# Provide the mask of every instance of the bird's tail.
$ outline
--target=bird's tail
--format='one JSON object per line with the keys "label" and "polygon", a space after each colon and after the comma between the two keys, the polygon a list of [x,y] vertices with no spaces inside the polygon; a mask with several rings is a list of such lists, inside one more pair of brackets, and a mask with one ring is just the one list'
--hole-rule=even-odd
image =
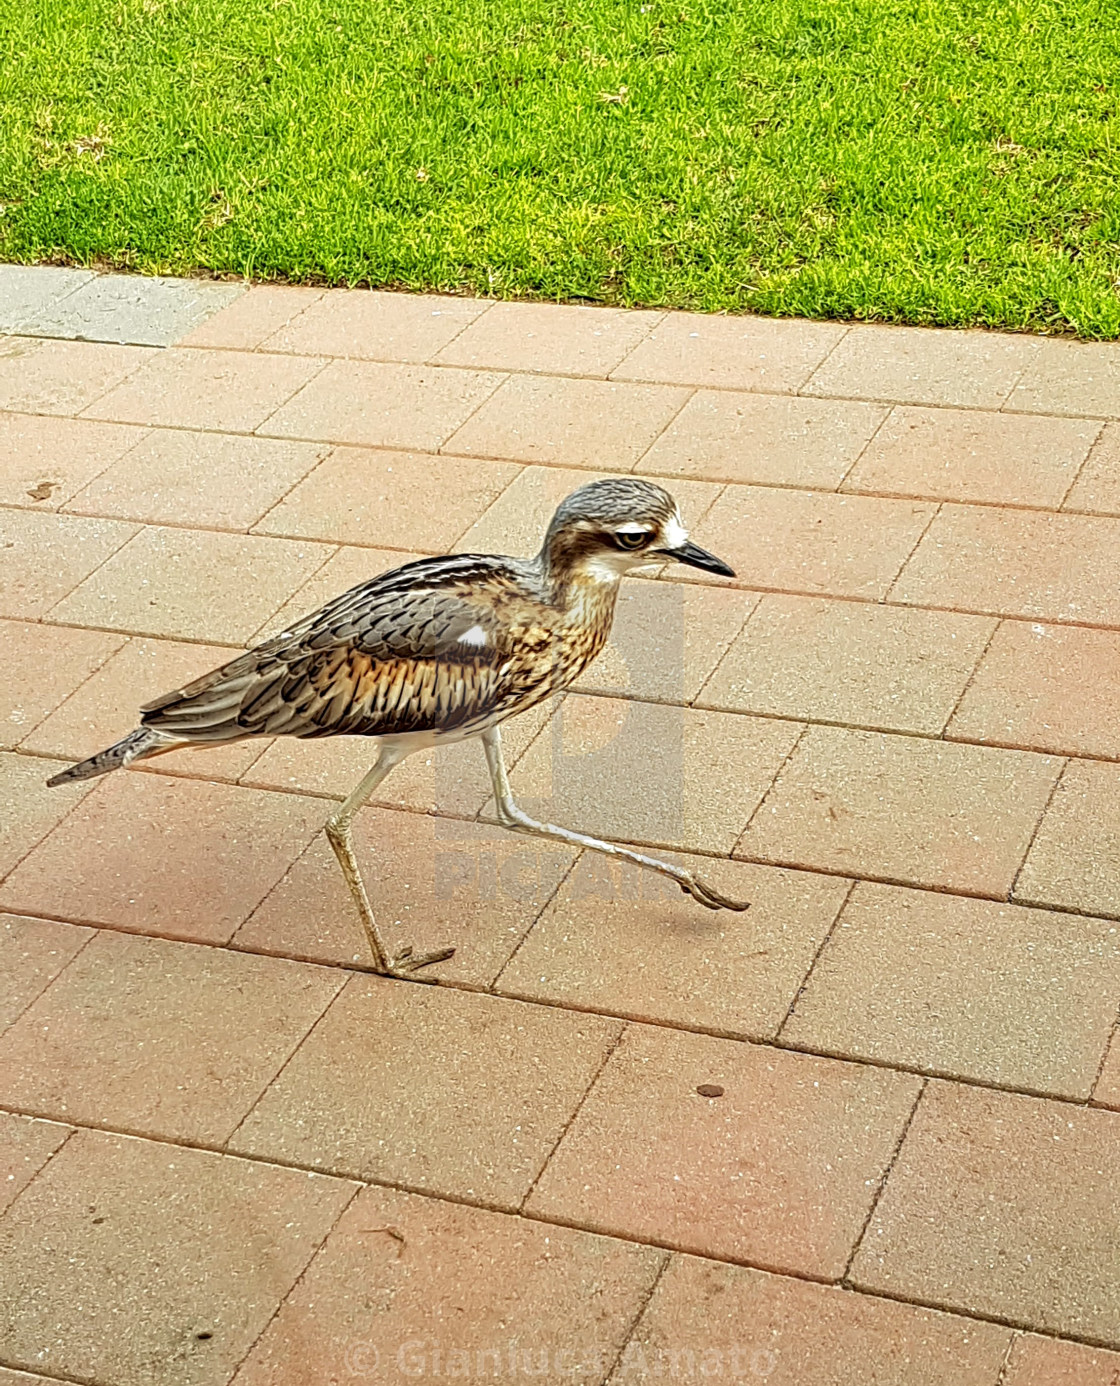
{"label": "bird's tail", "polygon": [[74,781],[96,777],[128,765],[134,760],[154,755],[171,748],[177,739],[151,728],[141,727],[132,732],[121,740],[94,756],[72,766],[49,779],[46,783],[50,787]]}

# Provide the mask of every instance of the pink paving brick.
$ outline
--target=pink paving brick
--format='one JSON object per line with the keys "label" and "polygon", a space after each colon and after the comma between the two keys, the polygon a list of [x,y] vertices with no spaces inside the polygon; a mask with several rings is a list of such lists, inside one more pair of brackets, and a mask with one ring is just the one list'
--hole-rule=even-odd
{"label": "pink paving brick", "polygon": [[323,297],[323,291],[311,288],[264,284],[252,286],[248,291],[179,341],[176,345],[209,348],[252,349],[258,347],[272,334],[279,331],[308,307]]}
{"label": "pink paving brick", "polygon": [[146,435],[141,428],[45,415],[0,413],[0,499],[4,504],[44,510],[56,510]]}
{"label": "pink paving brick", "polygon": [[537,303],[493,303],[482,316],[439,353],[436,359],[445,364],[557,375],[606,376],[665,316],[660,313],[607,308]]}
{"label": "pink paving brick", "polygon": [[0,878],[12,871],[47,834],[74,809],[92,787],[87,783],[76,783],[48,789],[45,781],[64,767],[62,762],[8,753],[0,753],[0,803],[5,805],[4,817],[0,820]]}
{"label": "pink paving brick", "polygon": [[5,658],[5,683],[0,686],[0,747],[9,748],[24,740],[70,695],[109,660],[124,643],[124,637],[103,632],[44,625],[34,622],[0,620],[0,642]]}
{"label": "pink paving brick", "polygon": [[234,1386],[304,1386],[309,1381],[359,1380],[396,1382],[411,1375],[521,1375],[545,1363],[547,1378],[594,1386],[622,1348],[628,1330],[655,1281],[665,1255],[657,1250],[387,1189],[367,1188],[355,1200],[236,1376]]}
{"label": "pink paving brick", "polygon": [[1089,343],[1043,339],[1037,343],[1033,358],[1017,383],[1007,402],[1008,409],[1054,414],[1120,418],[1120,353],[1114,343]]}
{"label": "pink paving brick", "polygon": [[0,1029],[16,1021],[87,943],[94,934],[90,929],[45,919],[0,913]]}
{"label": "pink paving brick", "polygon": [[1104,426],[1096,443],[1063,505],[1064,510],[1103,514],[1120,515],[1120,424],[1111,423]]}
{"label": "pink paving brick", "polygon": [[[838,1279],[859,1236],[875,1192],[918,1094],[920,1081],[909,1075],[653,1027],[630,1027],[559,1145],[527,1203],[527,1211],[587,1228],[818,1279]],[[696,1089],[711,1085],[723,1089],[719,1097],[704,1096]]]}
{"label": "pink paving brick", "polygon": [[444,296],[356,290],[345,294],[324,294],[264,341],[263,350],[325,356],[338,356],[386,362],[423,362],[431,359],[489,309],[488,304],[476,300]]}
{"label": "pink paving brick", "polygon": [[114,520],[84,518],[22,510],[1,509],[0,514],[0,616],[38,620],[139,532],[137,526]]}
{"label": "pink paving brick", "polygon": [[1120,1379],[1120,1354],[1071,1342],[1046,1338],[1032,1334],[1020,1334],[1015,1340],[1001,1386],[1114,1386]]}
{"label": "pink paving brick", "polygon": [[1043,817],[1015,886],[1015,897],[1024,903],[1054,906],[1120,918],[1120,825],[1114,810],[1120,788],[1120,765],[1070,760]]}
{"label": "pink paving brick", "polygon": [[0,1213],[6,1211],[71,1135],[71,1127],[7,1113],[0,1113]]}
{"label": "pink paving brick", "polygon": [[0,408],[34,414],[72,415],[81,412],[146,364],[158,359],[162,353],[143,347],[61,341],[34,338],[0,337]]}
{"label": "pink paving brick", "polygon": [[1094,1104],[1120,1111],[1120,1039],[1114,1029],[1113,1034],[1092,1094]]}

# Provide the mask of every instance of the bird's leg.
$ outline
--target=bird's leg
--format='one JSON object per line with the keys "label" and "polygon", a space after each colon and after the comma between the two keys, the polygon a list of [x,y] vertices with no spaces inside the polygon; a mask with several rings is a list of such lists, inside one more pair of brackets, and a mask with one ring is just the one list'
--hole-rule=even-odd
{"label": "bird's leg", "polygon": [[372,954],[374,971],[387,976],[408,976],[418,969],[451,958],[455,949],[449,948],[430,954],[414,956],[408,947],[391,959],[381,938],[353,850],[351,835],[352,820],[356,813],[405,754],[382,744],[377,762],[326,823],[325,831],[338,860],[363,924]]}
{"label": "bird's leg", "polygon": [[690,872],[660,859],[648,856],[630,849],[550,824],[536,821],[523,812],[514,801],[502,753],[499,728],[495,725],[481,735],[491,777],[499,822],[511,831],[551,838],[631,862],[669,877],[678,883],[682,891],[710,909],[726,908],[741,911],[749,907],[748,902],[738,902],[722,895]]}

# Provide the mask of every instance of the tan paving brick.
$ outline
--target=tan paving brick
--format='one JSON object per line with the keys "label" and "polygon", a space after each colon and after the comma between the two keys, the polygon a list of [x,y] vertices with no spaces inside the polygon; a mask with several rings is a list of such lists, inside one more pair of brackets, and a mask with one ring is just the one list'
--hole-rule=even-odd
{"label": "tan paving brick", "polygon": [[927,1087],[855,1258],[850,1278],[858,1286],[1045,1331],[1087,1337],[1110,1345],[1120,1341],[1120,1283],[1115,1274],[1115,1248],[1120,1229],[1116,1144],[1120,1122],[1116,1114],[1041,1099],[934,1082]]}
{"label": "tan paving brick", "polygon": [[[908,1075],[654,1027],[630,1028],[564,1136],[527,1203],[528,1211],[618,1235],[817,1278],[835,1279],[842,1274],[881,1177],[913,1105],[921,1081]],[[711,1084],[725,1089],[719,1098],[700,1096],[696,1087]]]}
{"label": "tan paving brick", "polygon": [[812,725],[735,848],[735,856],[998,897],[1006,896],[1063,764],[1053,757]]}
{"label": "tan paving brick", "polygon": [[340,447],[280,502],[256,527],[260,533],[324,539],[347,544],[383,543],[399,548],[435,551],[446,551],[519,474],[517,465],[452,457]]}
{"label": "tan paving brick", "polygon": [[144,431],[135,427],[45,415],[0,413],[0,503],[35,509],[56,510],[144,436]]}
{"label": "tan paving brick", "polygon": [[629,471],[687,400],[689,391],[671,387],[552,377],[512,376],[447,442],[445,450],[471,456],[500,458],[560,466]]}
{"label": "tan paving brick", "polygon": [[13,1371],[6,1368],[0,1368],[0,1386],[50,1386],[51,1379],[18,1371]]}
{"label": "tan paving brick", "polygon": [[136,534],[138,527],[113,520],[91,519],[3,508],[0,512],[0,616],[28,619],[40,618]]}
{"label": "tan paving brick", "polygon": [[99,931],[79,956],[0,1039],[0,1104],[85,1125],[102,1125],[191,1144],[219,1145],[227,1139],[344,984],[346,975],[337,970],[188,944]]}
{"label": "tan paving brick", "polygon": [[243,644],[332,554],[321,544],[255,536],[164,528],[147,528],[50,610],[52,620],[156,636]]}
{"label": "tan paving brick", "polygon": [[[730,486],[722,494],[695,530],[693,538],[729,563],[744,586],[879,599],[884,597],[933,515],[935,507],[917,502],[759,487]],[[680,570],[679,576],[702,581],[712,580],[691,570]]]}
{"label": "tan paving brick", "polygon": [[42,625],[38,623],[0,620],[0,648],[4,650],[5,682],[0,687],[0,747],[9,748],[23,740],[77,688],[101,667],[124,643],[123,637],[100,632]]}
{"label": "tan paving brick", "polygon": [[0,825],[0,878],[11,871],[80,801],[92,788],[87,782],[47,789],[45,781],[63,767],[60,762],[9,753],[0,753],[0,802],[6,806]]}
{"label": "tan paving brick", "polygon": [[61,1147],[71,1133],[71,1128],[54,1123],[6,1113],[0,1113],[0,1213],[6,1211],[50,1159]]}
{"label": "tan paving brick", "polygon": [[179,341],[177,345],[212,348],[249,349],[256,348],[323,296],[323,289],[266,284],[251,286],[248,291]]}
{"label": "tan paving brick", "polygon": [[575,696],[566,698],[552,724],[535,739],[510,776],[515,798],[530,815],[600,837],[727,854],[801,734],[801,724],[608,698]]}
{"label": "tan paving brick", "polygon": [[883,406],[853,401],[828,401],[722,391],[699,391],[633,469],[642,475],[689,476],[701,479],[836,489],[888,413]]}
{"label": "tan paving brick", "polygon": [[[360,812],[354,824],[354,843],[376,919],[393,952],[409,944],[417,954],[455,946],[455,958],[424,971],[425,976],[487,988],[554,892],[575,858],[575,851],[558,844],[527,840],[501,829],[418,814],[373,809]],[[333,963],[368,963],[367,945],[349,893],[330,845],[319,835],[234,936],[234,946]]]}
{"label": "tan paving brick", "polygon": [[325,455],[326,446],[224,434],[155,430],[71,500],[66,509],[76,513],[115,515],[154,523],[245,531],[271,509]]}
{"label": "tan paving brick", "polygon": [[12,1024],[70,962],[92,936],[92,931],[86,928],[28,916],[0,914],[0,1029]]}
{"label": "tan paving brick", "polygon": [[1050,1339],[1031,1334],[1022,1334],[1016,1338],[1001,1386],[1113,1386],[1120,1378],[1120,1354],[1065,1341]]}
{"label": "tan paving brick", "polygon": [[503,1207],[515,1208],[524,1197],[618,1035],[618,1022],[466,992],[355,976],[234,1136],[231,1149]]}
{"label": "tan paving brick", "polygon": [[235,432],[253,431],[323,368],[319,359],[200,349],[171,348],[154,355],[141,369],[87,410],[87,416],[124,422]]}
{"label": "tan paving brick", "polygon": [[659,313],[619,309],[538,303],[494,303],[485,314],[439,353],[436,359],[444,364],[571,376],[607,376],[665,315]]}
{"label": "tan paving brick", "polygon": [[660,1282],[620,1363],[619,1382],[642,1380],[635,1374],[646,1367],[648,1376],[704,1374],[748,1382],[764,1379],[768,1386],[959,1386],[995,1386],[1012,1333],[1002,1327],[753,1270],[676,1256]]}
{"label": "tan paving brick", "polygon": [[512,995],[744,1038],[773,1039],[848,891],[848,881],[703,858],[677,858],[726,895],[751,902],[747,913],[702,911],[672,881],[587,852],[502,974],[498,990]]}
{"label": "tan paving brick", "polygon": [[776,595],[764,597],[697,700],[704,706],[937,735],[941,732],[997,624],[988,618],[807,597]]}
{"label": "tan paving brick", "polygon": [[304,1386],[307,1381],[342,1381],[353,1376],[386,1381],[409,1375],[536,1373],[539,1364],[547,1377],[593,1386],[618,1354],[663,1261],[663,1252],[387,1189],[367,1188],[358,1196],[235,1378],[235,1386]]}
{"label": "tan paving brick", "polygon": [[172,1380],[184,1386],[222,1386],[265,1327],[353,1195],[353,1185],[342,1181],[123,1136],[81,1130],[60,1152],[0,1226],[3,1272],[0,1282],[0,1353],[11,1365],[35,1367],[67,1377],[133,1386]]}
{"label": "tan paving brick", "polygon": [[895,409],[844,482],[843,490],[936,499],[1058,508],[1078,474],[1101,428],[1096,422],[964,410],[902,407]]}
{"label": "tan paving brick", "polygon": [[118,385],[135,371],[162,354],[152,349],[141,347],[0,336],[0,409],[22,411],[31,414],[69,415],[78,413]]}
{"label": "tan paving brick", "polygon": [[806,394],[870,399],[919,404],[956,405],[998,410],[1008,396],[1022,372],[1033,362],[1040,346],[1034,338],[986,332],[881,326],[862,326],[852,329],[803,388]]}
{"label": "tan paving brick", "polygon": [[944,606],[1003,615],[1120,626],[1120,523],[1116,519],[985,507],[944,505],[892,589],[891,599],[910,604]]}
{"label": "tan paving brick", "polygon": [[336,360],[270,418],[262,431],[272,435],[436,452],[471,414],[490,396],[504,378],[500,374],[435,367]]}
{"label": "tan paving brick", "polygon": [[846,333],[840,324],[740,316],[707,315],[676,312],[668,315],[613,373],[614,378],[794,394]]}
{"label": "tan paving brick", "polygon": [[1062,510],[1115,515],[1120,515],[1120,424],[1113,423],[1104,425],[1100,435],[1074,485],[1062,506]]}
{"label": "tan paving brick", "polygon": [[[0,908],[107,924],[133,932],[164,934],[210,942],[225,942],[287,870],[323,823],[323,805],[313,800],[167,776],[121,774],[97,782],[97,791],[11,875],[0,890]],[[47,791],[59,815],[86,784]],[[18,757],[40,776],[58,764]]]}
{"label": "tan paving brick", "polygon": [[326,293],[264,341],[264,350],[326,356],[339,356],[385,362],[426,362],[490,309],[485,301],[445,296],[359,290],[346,293]]}
{"label": "tan paving brick", "polygon": [[1120,633],[1075,626],[1058,626],[1011,621],[1002,622],[948,727],[949,737],[1062,753],[1120,758]]}
{"label": "tan paving brick", "polygon": [[1053,414],[1120,418],[1120,353],[1112,343],[1086,343],[1042,339],[1037,343],[1036,352],[1007,401],[1007,409]]}
{"label": "tan paving brick", "polygon": [[[139,723],[141,705],[187,683],[236,656],[238,650],[135,637],[127,640],[104,636],[118,645],[118,651],[26,738],[22,748],[38,753],[78,761],[119,740]],[[266,739],[256,739],[210,748],[184,748],[137,765],[137,770],[179,774],[191,777],[235,781],[271,743]],[[67,628],[39,627],[73,635]]]}
{"label": "tan paving brick", "polygon": [[1089,1097],[1120,1001],[1120,931],[1108,922],[940,894],[859,883],[782,1031],[783,1040],[815,1050],[1030,1091],[1084,1100]]}
{"label": "tan paving brick", "polygon": [[1040,826],[1015,887],[1016,898],[1025,903],[1057,906],[1081,911],[1120,917],[1120,829],[1115,810],[1120,794],[1120,766],[1073,760],[1069,762]]}
{"label": "tan paving brick", "polygon": [[1120,1040],[1118,1032],[1114,1031],[1099,1075],[1093,1091],[1092,1099],[1095,1104],[1120,1111]]}
{"label": "tan paving brick", "polygon": [[613,626],[607,645],[574,686],[577,691],[623,694],[669,702],[692,702],[739,632],[759,599],[740,590],[665,582],[635,582],[622,585],[616,606]]}

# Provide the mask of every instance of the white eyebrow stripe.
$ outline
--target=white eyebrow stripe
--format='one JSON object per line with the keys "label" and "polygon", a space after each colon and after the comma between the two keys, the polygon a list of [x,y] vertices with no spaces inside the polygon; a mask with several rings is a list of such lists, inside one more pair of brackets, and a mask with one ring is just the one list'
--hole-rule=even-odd
{"label": "white eyebrow stripe", "polygon": [[482,648],[488,644],[488,635],[481,625],[476,624],[457,638],[459,643]]}
{"label": "white eyebrow stripe", "polygon": [[652,532],[651,526],[636,522],[628,522],[616,527],[616,533],[625,534],[645,534]]}
{"label": "white eyebrow stripe", "polygon": [[688,541],[688,531],[684,526],[678,513],[668,521],[665,528],[666,547],[670,549],[678,549]]}

